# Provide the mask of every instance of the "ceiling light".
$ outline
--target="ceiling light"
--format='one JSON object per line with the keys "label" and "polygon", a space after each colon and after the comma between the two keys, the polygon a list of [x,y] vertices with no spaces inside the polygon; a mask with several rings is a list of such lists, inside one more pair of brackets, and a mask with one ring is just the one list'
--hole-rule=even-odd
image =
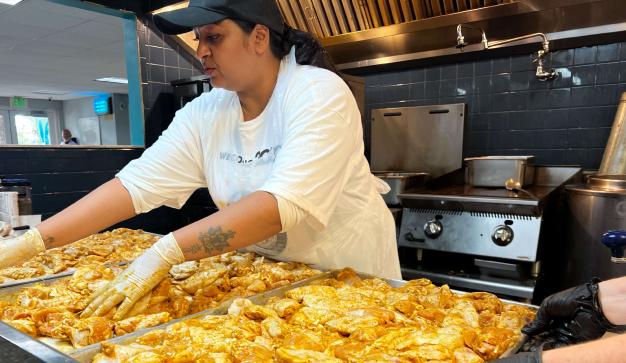
{"label": "ceiling light", "polygon": [[17,4],[18,3],[23,0],[0,0],[0,3],[4,4],[13,5]]}
{"label": "ceiling light", "polygon": [[69,93],[69,92],[62,91],[46,90],[39,90],[35,91],[33,91],[31,92],[35,94],[54,95],[65,95]]}
{"label": "ceiling light", "polygon": [[104,82],[116,83],[123,84],[128,84],[128,80],[126,78],[116,77],[105,77],[101,78],[95,80],[97,81]]}
{"label": "ceiling light", "polygon": [[161,13],[175,10],[188,7],[189,1],[184,1],[179,3],[163,7],[152,12],[152,14],[157,14]]}

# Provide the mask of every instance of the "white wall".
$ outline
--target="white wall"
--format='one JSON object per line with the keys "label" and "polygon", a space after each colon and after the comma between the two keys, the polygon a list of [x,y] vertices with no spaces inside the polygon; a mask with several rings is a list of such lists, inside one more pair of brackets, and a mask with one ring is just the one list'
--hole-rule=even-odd
{"label": "white wall", "polygon": [[99,120],[93,109],[93,105],[94,97],[86,97],[78,99],[64,101],[64,127],[70,130],[74,137],[78,138],[79,143],[83,145],[96,144],[101,144],[100,133]]}
{"label": "white wall", "polygon": [[128,110],[128,96],[125,94],[112,94],[113,114],[100,116],[96,115],[93,109],[93,105],[94,97],[88,97],[74,100],[64,101],[64,115],[65,125],[79,141],[82,144],[121,145],[126,145],[130,144],[130,132]]}

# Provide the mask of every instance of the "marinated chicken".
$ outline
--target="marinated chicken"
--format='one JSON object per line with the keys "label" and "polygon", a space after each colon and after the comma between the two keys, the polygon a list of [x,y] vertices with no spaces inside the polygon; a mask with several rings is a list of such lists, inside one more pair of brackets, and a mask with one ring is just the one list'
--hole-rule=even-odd
{"label": "marinated chicken", "polygon": [[446,286],[437,287],[425,279],[410,281],[401,287],[393,288],[381,279],[362,279],[351,270],[345,269],[334,279],[317,280],[314,284],[291,289],[282,297],[271,297],[265,305],[259,306],[244,298],[237,299],[231,304],[227,315],[208,315],[175,323],[164,328],[151,331],[127,345],[119,345],[103,342],[101,352],[94,359],[94,363],[159,362],[355,362],[481,363],[499,357],[521,337],[520,328],[534,318],[534,311],[523,306],[506,304],[490,293],[455,294]]}
{"label": "marinated chicken", "polygon": [[[87,305],[88,298],[92,293],[112,280],[123,270],[124,266],[99,264],[78,267],[72,276],[48,284],[40,283],[26,286],[15,293],[0,298],[0,320],[31,336],[38,338],[62,350],[71,350],[141,329],[158,325],[173,319],[210,308],[215,308],[228,299],[253,295],[263,287],[263,291],[314,276],[321,272],[302,264],[289,264],[271,261],[252,253],[232,252],[194,262],[188,262],[172,267],[170,275],[134,305],[125,319],[116,322],[112,318],[115,308],[101,317],[79,318],[79,314]],[[279,318],[273,309],[258,307],[255,312],[248,312],[260,316],[270,313]],[[298,303],[284,304],[281,310],[283,315],[295,309]],[[242,347],[240,354],[244,356],[256,348]]]}
{"label": "marinated chicken", "polygon": [[145,250],[158,240],[158,236],[138,230],[122,228],[107,232],[95,234],[62,247],[50,249],[37,255],[19,266],[0,269],[0,284],[9,282],[65,272],[69,269],[96,264],[118,264],[134,260]]}

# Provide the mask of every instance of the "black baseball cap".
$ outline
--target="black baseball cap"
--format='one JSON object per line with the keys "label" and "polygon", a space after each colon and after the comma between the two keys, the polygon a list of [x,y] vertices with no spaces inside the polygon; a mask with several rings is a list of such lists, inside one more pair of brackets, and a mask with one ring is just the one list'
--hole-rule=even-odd
{"label": "black baseball cap", "polygon": [[247,21],[257,24],[261,24],[266,26],[271,30],[282,33],[284,28],[284,22],[280,11],[275,0],[190,0],[188,7],[155,15],[154,20],[155,24],[159,30],[166,34],[180,34],[192,31],[194,27],[215,23],[228,18],[233,19]]}

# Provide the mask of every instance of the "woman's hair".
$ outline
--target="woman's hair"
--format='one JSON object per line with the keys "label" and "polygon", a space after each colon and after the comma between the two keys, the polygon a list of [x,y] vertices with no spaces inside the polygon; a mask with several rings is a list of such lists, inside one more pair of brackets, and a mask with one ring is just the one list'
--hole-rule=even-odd
{"label": "woman's hair", "polygon": [[[291,47],[295,45],[295,55],[297,63],[303,65],[310,65],[330,70],[335,73],[338,73],[323,46],[310,33],[295,29],[285,24],[283,34],[270,30],[270,47],[272,52],[278,59],[282,59],[285,55],[289,54]],[[231,19],[240,26],[244,32],[249,33],[253,30],[256,24],[247,21],[236,19]]]}

